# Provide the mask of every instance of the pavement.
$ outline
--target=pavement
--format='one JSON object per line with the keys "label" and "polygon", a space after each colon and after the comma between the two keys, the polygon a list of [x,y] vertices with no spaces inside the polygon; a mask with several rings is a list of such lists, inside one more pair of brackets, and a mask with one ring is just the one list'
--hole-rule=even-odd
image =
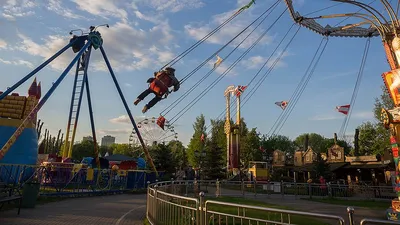
{"label": "pavement", "polygon": [[5,225],[90,225],[143,225],[143,219],[145,218],[146,208],[146,195],[142,194],[138,195],[134,194],[124,194],[122,195],[117,195],[68,199],[61,201],[38,205],[32,209],[21,209],[20,215],[17,215],[17,209],[4,211],[0,211],[0,224]]}
{"label": "pavement", "polygon": [[[347,211],[348,206],[338,205],[323,203],[301,199],[300,200],[301,196],[287,195],[283,196],[278,194],[266,195],[260,195],[254,196],[255,193],[245,192],[244,198],[251,199],[271,204],[289,207],[293,210],[307,212],[317,213],[330,215],[334,215],[342,217],[346,222],[347,225],[349,222]],[[360,224],[360,221],[365,218],[374,219],[378,219],[385,220],[385,210],[380,210],[372,209],[364,207],[353,207],[355,211],[353,216],[355,223],[353,224]],[[237,190],[223,189],[221,191],[221,196],[232,196],[243,197],[242,192]],[[211,196],[215,194],[216,189],[208,187],[208,192]],[[390,206],[390,202],[388,202],[388,207]]]}

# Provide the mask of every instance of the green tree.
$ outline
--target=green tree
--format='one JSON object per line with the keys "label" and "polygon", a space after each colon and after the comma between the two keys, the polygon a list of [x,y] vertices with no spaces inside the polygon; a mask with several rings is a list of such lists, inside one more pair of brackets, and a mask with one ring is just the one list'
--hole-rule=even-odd
{"label": "green tree", "polygon": [[378,124],[375,124],[371,122],[366,122],[359,126],[358,128],[360,132],[359,139],[359,153],[360,155],[364,155],[383,154],[384,150],[388,148],[390,148],[390,141],[385,129],[382,125]]}
{"label": "green tree", "polygon": [[287,153],[294,153],[295,149],[295,145],[293,141],[291,141],[289,137],[281,135],[274,135],[276,136],[268,137],[264,136],[263,139],[262,143],[262,147],[267,150],[272,151],[279,149],[280,150]]}
{"label": "green tree", "polygon": [[108,146],[100,146],[99,151],[102,157],[105,157],[103,156],[107,153],[110,155],[114,154],[113,153],[112,149]]}
{"label": "green tree", "polygon": [[379,98],[375,98],[374,109],[374,116],[376,120],[380,123],[382,122],[380,118],[381,116],[381,109],[383,108],[387,109],[391,109],[395,108],[395,106],[392,99],[391,99],[389,94],[384,85],[382,87],[381,85],[382,93]]}
{"label": "green tree", "polygon": [[[225,151],[227,148],[227,141],[225,132],[224,128],[225,124],[225,120],[221,120],[223,119],[219,120],[211,120],[211,128],[213,132],[212,133],[212,139],[215,140],[219,148],[223,149]],[[226,160],[226,154],[223,154],[223,160],[227,161]]]}
{"label": "green tree", "polygon": [[[223,178],[225,174],[224,169],[226,161],[226,145],[221,147],[222,138],[221,131],[221,122],[211,120],[211,138],[206,140],[206,154],[205,159],[203,165],[204,174],[207,179],[216,179]],[[226,143],[226,137],[225,140]]]}
{"label": "green tree", "polygon": [[94,151],[94,142],[90,140],[85,140],[80,143],[76,144],[73,146],[72,155],[72,159],[75,160],[80,161],[85,157],[96,157]]}
{"label": "green tree", "polygon": [[223,169],[224,165],[224,161],[222,156],[224,155],[224,149],[220,148],[218,145],[217,141],[212,138],[208,141],[206,143],[206,152],[205,159],[203,163],[203,175],[204,175],[206,179],[210,179],[213,180],[223,178],[225,174]]}
{"label": "green tree", "polygon": [[195,167],[199,166],[199,160],[198,156],[195,155],[195,150],[201,151],[204,150],[204,144],[201,140],[201,137],[203,133],[206,137],[206,131],[205,118],[203,114],[201,114],[201,115],[197,117],[195,122],[193,125],[194,132],[192,137],[189,143],[187,153],[189,164]]}
{"label": "green tree", "polygon": [[[308,134],[309,138],[309,142],[308,145],[314,150],[312,151],[319,153],[317,152],[323,153],[327,151],[327,150],[325,147],[325,138],[322,136],[318,134],[314,133],[310,133]],[[304,149],[304,144],[305,138],[307,134],[305,133],[306,134],[302,134],[295,139],[294,141],[297,147],[300,148]]]}
{"label": "green tree", "polygon": [[157,170],[164,171],[169,174],[173,173],[175,170],[175,163],[174,158],[170,149],[167,145],[163,144],[156,144],[158,145],[153,145],[150,151],[153,158],[154,163],[157,169]]}
{"label": "green tree", "polygon": [[178,167],[182,169],[186,167],[188,164],[186,149],[181,142],[177,140],[172,140],[174,141],[170,141],[167,146],[170,150],[172,153],[174,160],[175,164],[176,162],[176,167]]}
{"label": "green tree", "polygon": [[315,163],[314,164],[314,169],[316,177],[314,178],[318,179],[321,176],[328,180],[332,179],[331,178],[332,173],[330,171],[330,165],[327,163],[328,162],[321,157],[321,153],[317,153],[317,159]]}
{"label": "green tree", "polygon": [[133,149],[128,145],[130,144],[112,144],[110,148],[111,149],[113,154],[119,154],[132,157],[133,155]]}
{"label": "green tree", "polygon": [[262,153],[259,149],[261,142],[259,135],[256,130],[256,128],[252,128],[242,139],[242,143],[240,143],[240,157],[244,168],[248,167],[250,161],[261,161],[262,159]]}

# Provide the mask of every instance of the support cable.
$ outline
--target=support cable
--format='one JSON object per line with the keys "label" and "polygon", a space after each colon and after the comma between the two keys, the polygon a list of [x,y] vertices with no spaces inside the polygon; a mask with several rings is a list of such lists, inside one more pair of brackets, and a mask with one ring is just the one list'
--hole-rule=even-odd
{"label": "support cable", "polygon": [[[271,11],[264,18],[256,27],[256,28],[260,26],[265,20],[273,11],[277,6],[279,2],[278,0],[276,3],[269,8],[249,25],[245,28],[227,43],[218,50],[218,51],[211,55],[211,56],[198,66],[181,80],[181,84],[182,84],[184,80],[185,80],[191,76],[199,70],[207,63],[212,59],[221,51],[231,43],[238,37],[246,30],[257,21],[264,15],[269,11]],[[164,109],[160,114],[165,116],[166,115],[181,102],[195,89],[197,88],[200,83],[201,83],[211,75],[216,69],[216,67],[214,67],[207,73],[188,90],[171,104]],[[226,60],[234,51],[236,51],[239,46],[238,46],[228,54],[222,61],[222,62]],[[253,33],[255,29],[253,29],[253,31],[249,34]],[[239,44],[240,46],[243,42],[243,41]],[[247,35],[246,39],[250,35]]]}
{"label": "support cable", "polygon": [[[263,65],[253,77],[247,85],[248,86],[252,85],[251,84],[261,72],[263,69],[269,62],[283,42],[286,38],[292,29],[294,27],[295,23],[293,23],[281,40],[270,55]],[[221,119],[225,114],[227,109],[225,108],[219,115],[217,118],[217,120]],[[258,83],[262,80],[264,76],[266,76],[268,72],[266,72],[258,81]],[[232,104],[236,98],[231,98],[231,104],[229,105],[233,105]],[[233,106],[233,110],[235,110],[237,106],[236,104]],[[247,95],[245,91],[245,95],[246,94],[244,99],[246,99]],[[211,125],[211,124],[205,129],[207,130]],[[211,130],[207,133],[211,132]],[[251,93],[251,90],[250,91]]]}
{"label": "support cable", "polygon": [[345,117],[339,132],[339,137],[345,138],[345,133],[353,110],[360,86],[364,72],[364,70],[369,51],[370,43],[371,38],[368,38],[365,44],[365,45],[361,62],[359,70],[353,92],[350,102],[350,106],[348,114]]}
{"label": "support cable", "polygon": [[246,7],[242,7],[232,15],[225,21],[205,36],[183,52],[177,56],[169,62],[163,66],[160,70],[161,70],[168,66],[172,66],[175,64],[192,51],[209,38],[217,32],[223,27],[235,18],[240,14],[246,9]]}
{"label": "support cable", "polygon": [[[208,91],[209,91],[228,73],[249,53],[263,38],[267,33],[283,15],[286,12],[287,8],[285,8],[285,9],[275,21],[271,24],[269,28],[265,30],[261,36],[252,44],[252,46],[247,49],[230,67],[225,70],[223,74],[222,74],[216,79],[212,82],[211,86],[207,87],[205,91],[201,93],[194,99],[192,103],[190,103],[176,115],[172,118],[173,122],[170,122],[170,125],[174,123],[180,118],[192,107],[202,98],[205,96]],[[244,42],[244,41],[245,40],[241,41]],[[181,113],[181,115],[178,114]],[[186,110],[184,109],[187,108]],[[173,119],[176,118],[175,120]]]}

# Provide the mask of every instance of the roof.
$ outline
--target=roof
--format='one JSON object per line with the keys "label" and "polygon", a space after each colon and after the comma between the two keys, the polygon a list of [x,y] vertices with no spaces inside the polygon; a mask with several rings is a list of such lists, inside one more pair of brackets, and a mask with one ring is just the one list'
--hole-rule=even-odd
{"label": "roof", "polygon": [[338,163],[329,163],[330,167],[330,171],[332,171],[332,172],[340,168],[344,167],[350,163],[344,162],[340,162]]}
{"label": "roof", "polygon": [[378,163],[380,164],[358,164],[348,165],[343,168],[349,169],[351,168],[354,169],[371,169],[384,168],[388,167],[388,164],[384,164]]}
{"label": "roof", "polygon": [[133,161],[133,160],[135,161],[136,159],[131,157],[120,154],[116,154],[109,156],[105,157],[107,160],[112,161]]}

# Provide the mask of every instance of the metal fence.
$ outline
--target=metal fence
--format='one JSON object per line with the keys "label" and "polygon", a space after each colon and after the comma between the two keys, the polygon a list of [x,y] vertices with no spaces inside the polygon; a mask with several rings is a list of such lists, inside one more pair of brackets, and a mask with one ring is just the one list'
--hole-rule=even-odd
{"label": "metal fence", "polygon": [[113,193],[126,191],[128,190],[143,189],[147,188],[148,183],[157,181],[155,172],[134,170],[120,170],[83,168],[78,166],[73,167],[47,166],[24,165],[0,164],[0,182],[18,188],[22,188],[25,183],[29,182],[40,183],[40,195],[84,195],[109,192]]}
{"label": "metal fence", "polygon": [[[195,225],[218,224],[235,224],[246,225],[255,224],[259,225],[286,224],[299,224],[300,221],[315,220],[316,218],[324,224],[345,224],[345,220],[341,217],[327,214],[313,213],[255,206],[218,201],[211,199],[206,199],[209,197],[250,195],[269,194],[258,191],[258,186],[250,182],[231,182],[209,181],[195,181],[176,181],[158,182],[149,186],[147,194],[147,218],[150,223],[154,225],[163,224],[168,225],[191,224]],[[363,219],[359,225],[392,224],[399,224],[399,223],[383,220]],[[353,218],[354,210],[348,206],[347,211],[349,218],[348,220],[350,225],[355,225]],[[307,184],[307,189],[311,186]]]}
{"label": "metal fence", "polygon": [[[223,196],[225,195],[229,196],[250,195],[272,195],[291,196],[295,198],[302,198],[325,197],[337,198],[372,199],[392,199],[397,197],[394,187],[388,186],[349,185],[329,184],[323,186],[319,184],[299,183],[278,182],[260,183],[249,181],[220,181],[216,180],[214,181],[175,181],[173,185],[177,186],[181,185],[191,187],[196,182],[198,187],[207,190],[210,188],[218,188],[220,191],[219,195]],[[190,190],[190,187],[185,189]]]}

